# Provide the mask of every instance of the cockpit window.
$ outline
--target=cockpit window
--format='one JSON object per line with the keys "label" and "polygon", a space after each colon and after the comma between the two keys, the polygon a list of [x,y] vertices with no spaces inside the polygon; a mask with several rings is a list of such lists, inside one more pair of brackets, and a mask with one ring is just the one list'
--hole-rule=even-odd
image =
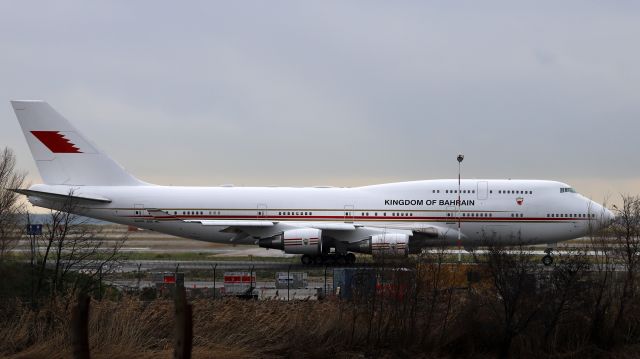
{"label": "cockpit window", "polygon": [[571,193],[576,193],[575,189],[571,188],[560,188],[560,193],[570,192]]}

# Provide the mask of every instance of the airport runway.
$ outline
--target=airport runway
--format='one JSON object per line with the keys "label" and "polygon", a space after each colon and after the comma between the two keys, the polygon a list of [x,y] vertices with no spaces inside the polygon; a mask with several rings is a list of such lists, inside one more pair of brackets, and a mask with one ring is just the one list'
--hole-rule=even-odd
{"label": "airport runway", "polygon": [[[128,237],[121,250],[124,253],[131,253],[135,259],[123,261],[119,269],[122,272],[149,271],[175,271],[176,267],[183,269],[213,270],[214,265],[219,270],[244,270],[249,271],[253,266],[253,270],[285,270],[318,269],[324,266],[305,266],[300,263],[297,255],[287,254],[279,250],[267,249],[249,245],[235,245],[197,241],[158,233],[151,231],[137,231],[129,232],[125,226],[109,225],[100,233],[108,246],[110,241],[120,240],[124,236]],[[575,240],[559,243],[554,253],[555,259],[567,255],[581,254],[580,250],[589,244],[589,238],[581,238]],[[166,254],[170,258],[172,254],[196,253],[195,260],[173,260],[143,259],[135,253]],[[463,249],[451,248],[444,249],[433,248],[425,251],[433,255],[439,252],[451,256],[460,254],[468,258],[472,254]],[[545,255],[545,245],[538,246],[527,246],[527,253],[541,257]],[[22,240],[14,251],[29,252],[29,240]],[[601,255],[603,253],[590,250],[583,253],[589,256]],[[369,262],[355,266],[377,266]],[[518,249],[509,249],[509,253],[519,253]],[[481,254],[485,251],[481,249],[474,252]],[[246,258],[246,260],[234,260],[237,258]]]}

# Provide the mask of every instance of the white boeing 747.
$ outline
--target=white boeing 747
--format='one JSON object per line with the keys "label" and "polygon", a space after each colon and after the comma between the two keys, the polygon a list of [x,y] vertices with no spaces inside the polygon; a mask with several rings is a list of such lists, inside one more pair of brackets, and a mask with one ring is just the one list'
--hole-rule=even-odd
{"label": "white boeing 747", "polygon": [[[99,149],[48,104],[42,101],[11,101],[13,107],[44,183],[17,191],[27,196],[32,205],[59,210],[72,197],[76,204],[74,211],[85,216],[202,241],[239,244],[251,244],[301,255],[303,264],[320,263],[330,261],[342,264],[355,262],[354,252],[380,256],[403,257],[427,247],[444,245],[471,248],[493,243],[506,245],[529,244],[546,244],[551,248],[555,243],[584,236],[591,228],[604,226],[611,222],[613,215],[609,210],[579,194],[566,183],[540,180],[462,180],[459,188],[457,179],[413,181],[348,188],[320,187],[301,188],[283,187],[188,187],[153,185],[135,178]],[[553,258],[548,254],[542,260],[549,265]]]}

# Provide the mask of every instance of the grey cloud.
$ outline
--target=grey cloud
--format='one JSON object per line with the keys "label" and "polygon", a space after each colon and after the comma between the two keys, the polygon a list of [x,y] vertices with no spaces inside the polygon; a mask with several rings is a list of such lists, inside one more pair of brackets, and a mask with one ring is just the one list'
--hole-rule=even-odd
{"label": "grey cloud", "polygon": [[[311,3],[285,2],[197,2],[182,6],[168,2],[118,2],[96,3],[65,1],[52,4],[17,2],[0,4],[0,43],[4,44],[0,65],[0,98],[34,97],[46,99],[128,169],[151,182],[214,184],[229,182],[252,184],[362,184],[385,180],[455,177],[455,154],[466,152],[465,174],[472,177],[593,178],[602,187],[603,177],[633,179],[640,178],[636,139],[640,129],[640,48],[634,45],[640,33],[637,4],[626,2],[483,2],[333,2]],[[7,101],[0,111],[4,124],[0,142],[16,148],[22,167],[36,171]]]}

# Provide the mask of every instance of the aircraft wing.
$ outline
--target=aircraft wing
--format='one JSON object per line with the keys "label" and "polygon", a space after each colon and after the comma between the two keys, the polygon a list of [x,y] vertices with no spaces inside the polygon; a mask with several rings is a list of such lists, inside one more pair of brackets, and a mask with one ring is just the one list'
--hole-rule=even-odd
{"label": "aircraft wing", "polygon": [[241,220],[183,220],[183,222],[192,223],[199,223],[205,226],[210,226],[233,227],[271,227],[277,224],[279,222],[267,221],[263,221]]}
{"label": "aircraft wing", "polygon": [[169,212],[157,209],[148,208],[147,212],[156,219],[161,220],[180,220],[187,223],[199,223],[204,226],[233,227],[251,228],[272,227],[279,225],[284,225],[293,228],[313,228],[327,230],[344,231],[355,230],[358,225],[347,223],[325,222],[287,222],[286,224],[279,221],[261,220],[225,220],[197,219],[180,219],[178,216],[172,215]]}
{"label": "aircraft wing", "polygon": [[204,226],[218,227],[219,232],[235,233],[237,235],[230,241],[237,241],[251,238],[268,238],[290,229],[309,228],[319,229],[342,242],[356,242],[375,234],[386,233],[397,233],[424,238],[436,238],[449,236],[451,231],[447,228],[429,225],[416,228],[392,228],[388,227],[382,228],[350,223],[330,222],[286,222],[266,220],[222,220],[200,219],[182,219],[165,211],[154,209],[146,209],[154,218],[162,220],[178,220],[188,223],[198,223]]}

